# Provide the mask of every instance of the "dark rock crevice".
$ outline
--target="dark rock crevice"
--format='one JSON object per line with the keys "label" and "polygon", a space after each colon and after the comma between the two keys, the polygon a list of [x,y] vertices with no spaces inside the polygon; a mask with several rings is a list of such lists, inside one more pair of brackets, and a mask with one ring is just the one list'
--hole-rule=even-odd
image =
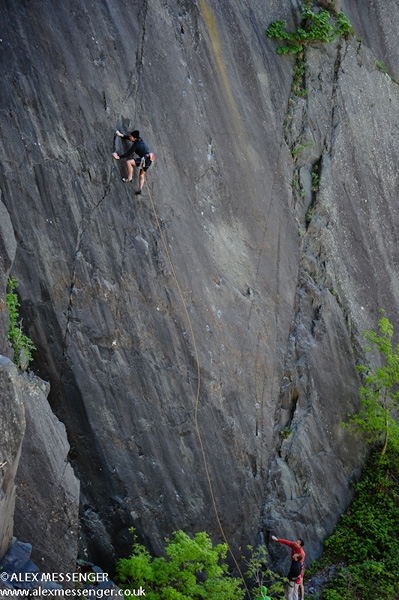
{"label": "dark rock crevice", "polygon": [[[347,462],[349,448],[356,445],[358,454],[362,446],[338,428],[346,416],[345,412],[328,419],[334,436],[325,438],[318,450],[311,441],[305,442],[306,435],[317,425],[315,419],[325,418],[324,412],[329,410],[327,364],[323,367],[319,357],[317,374],[314,370],[314,353],[324,353],[323,348],[330,347],[331,356],[326,355],[325,360],[337,365],[334,372],[339,380],[342,358],[354,366],[362,353],[359,344],[360,333],[351,319],[351,312],[337,279],[332,251],[323,241],[322,229],[334,227],[324,201],[323,188],[329,185],[331,156],[334,150],[334,133],[339,119],[335,107],[340,104],[340,71],[346,56],[346,45],[341,41],[335,49],[306,49],[306,72],[303,76],[301,86],[307,85],[306,96],[291,96],[285,121],[285,138],[290,147],[294,162],[292,211],[298,224],[301,241],[301,257],[294,313],[279,400],[275,418],[275,433],[276,455],[271,464],[271,477],[268,487],[269,497],[264,507],[261,539],[268,540],[269,531],[279,531],[280,537],[310,537],[309,524],[300,517],[304,502],[311,513],[314,509],[314,523],[327,534],[332,530],[331,507],[336,502],[341,505],[347,484],[345,477],[338,483],[336,499],[323,505],[314,495],[312,480],[318,468],[322,466],[323,478],[335,477],[329,470],[332,451],[338,461]],[[330,319],[336,320],[336,330],[340,330],[346,342],[329,340]],[[304,467],[303,458],[310,450],[314,467]],[[324,368],[325,389],[316,392],[318,380]],[[347,473],[348,479],[360,475],[354,463]],[[344,439],[341,453],[337,448],[334,438]],[[356,407],[355,393],[350,401],[351,411]],[[311,551],[320,552],[311,540]],[[318,101],[317,94],[322,94],[324,106]],[[337,382],[338,387],[346,388],[346,382]],[[295,531],[291,533],[292,521],[296,522]],[[355,384],[354,370],[351,378]]]}

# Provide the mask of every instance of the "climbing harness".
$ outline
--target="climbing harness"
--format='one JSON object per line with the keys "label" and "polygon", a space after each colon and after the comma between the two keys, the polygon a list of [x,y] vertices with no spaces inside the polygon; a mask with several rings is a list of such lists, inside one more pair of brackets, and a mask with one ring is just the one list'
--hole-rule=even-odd
{"label": "climbing harness", "polygon": [[[141,160],[139,164],[139,168],[142,169],[151,165],[151,163],[155,161],[155,157],[154,153],[149,153],[141,158]],[[149,164],[147,164],[147,159],[149,160]]]}

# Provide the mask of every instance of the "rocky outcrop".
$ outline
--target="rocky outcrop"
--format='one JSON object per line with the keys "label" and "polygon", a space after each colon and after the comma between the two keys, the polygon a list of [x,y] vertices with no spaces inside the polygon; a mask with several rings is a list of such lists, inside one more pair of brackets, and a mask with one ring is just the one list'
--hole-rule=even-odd
{"label": "rocky outcrop", "polygon": [[73,573],[76,569],[78,533],[79,483],[68,461],[69,446],[64,426],[53,414],[47,400],[49,385],[33,375],[22,377],[21,385],[26,415],[26,430],[22,446],[22,456],[16,478],[17,492],[14,533],[19,540],[30,540],[33,545],[32,558],[42,572]]}
{"label": "rocky outcrop", "polygon": [[[206,530],[217,540],[220,533],[213,506],[234,552],[255,540],[258,532],[307,537],[309,559],[320,553],[321,542],[351,498],[350,481],[358,476],[366,449],[339,425],[357,406],[358,379],[354,367],[361,354],[363,328],[376,326],[379,306],[393,307],[389,317],[395,322],[397,276],[395,247],[397,142],[393,131],[399,88],[374,65],[377,51],[356,39],[307,52],[306,97],[290,99],[293,59],[279,57],[263,32],[273,19],[297,20],[296,3],[181,1],[121,4],[99,1],[89,7],[79,3],[53,5],[12,0],[4,7],[2,133],[0,185],[18,242],[14,271],[19,282],[25,324],[38,349],[34,366],[37,373],[51,383],[50,404],[66,426],[71,446],[70,458],[81,480],[82,553],[104,566],[129,548],[128,528],[133,524],[151,548],[159,551],[163,537],[175,529]],[[156,157],[142,199],[120,181],[124,166],[111,160],[114,129],[139,129]],[[311,178],[316,164],[319,170],[317,192]],[[355,9],[349,0],[341,6],[348,14]]]}
{"label": "rocky outcrop", "polygon": [[4,555],[10,545],[13,532],[15,501],[15,479],[21,453],[21,448],[25,427],[25,417],[24,408],[18,384],[17,369],[8,358],[0,356],[0,406],[1,428],[0,459],[0,558]]}
{"label": "rocky outcrop", "polygon": [[1,483],[0,512],[1,558],[11,544],[12,537],[16,536],[21,540],[29,539],[34,545],[32,556],[40,570],[71,573],[75,571],[77,557],[79,489],[78,482],[67,459],[69,447],[64,427],[53,414],[47,401],[48,385],[38,378],[21,371],[7,358],[0,357],[1,401],[0,409],[1,421],[0,465]]}

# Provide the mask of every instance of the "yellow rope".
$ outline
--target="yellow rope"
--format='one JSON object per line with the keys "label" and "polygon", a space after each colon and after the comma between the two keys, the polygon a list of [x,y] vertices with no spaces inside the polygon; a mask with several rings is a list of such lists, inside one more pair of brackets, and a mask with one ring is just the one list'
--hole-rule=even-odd
{"label": "yellow rope", "polygon": [[194,420],[196,432],[199,442],[205,471],[213,506],[220,532],[243,582],[249,598],[251,597],[242,572],[228,542],[219,516],[212,484],[209,471],[203,442],[198,423],[198,412],[200,392],[201,382],[200,366],[198,352],[193,328],[190,316],[187,307],[170,255],[161,227],[149,187],[147,181],[145,181],[153,212],[162,241],[164,249],[170,264],[172,274],[176,284],[182,303],[189,327],[193,345],[195,358],[197,369],[197,388],[195,400]]}

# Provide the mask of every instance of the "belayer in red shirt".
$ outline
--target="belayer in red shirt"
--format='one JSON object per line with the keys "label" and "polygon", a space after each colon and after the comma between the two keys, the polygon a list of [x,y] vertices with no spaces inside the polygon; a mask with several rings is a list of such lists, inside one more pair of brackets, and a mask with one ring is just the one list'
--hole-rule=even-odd
{"label": "belayer in red shirt", "polygon": [[302,569],[300,574],[296,582],[299,586],[301,591],[301,596],[302,600],[304,599],[304,588],[303,581],[304,567],[305,553],[303,549],[304,541],[300,538],[296,541],[291,541],[276,537],[272,535],[272,540],[286,545],[291,548],[291,560],[293,560],[294,555],[299,554],[301,558],[300,562],[302,565]]}

